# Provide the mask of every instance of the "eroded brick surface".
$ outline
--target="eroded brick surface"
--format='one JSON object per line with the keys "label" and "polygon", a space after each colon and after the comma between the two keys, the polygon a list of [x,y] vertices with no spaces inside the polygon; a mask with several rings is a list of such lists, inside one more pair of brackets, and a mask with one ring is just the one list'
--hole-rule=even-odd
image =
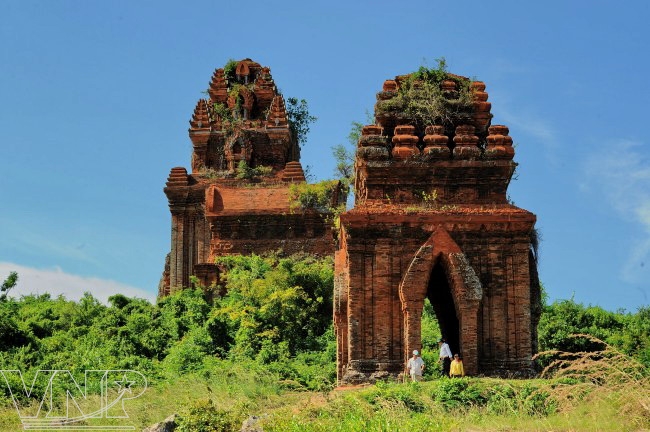
{"label": "eroded brick surface", "polygon": [[[447,120],[418,129],[399,112],[376,112],[375,124],[363,128],[356,156],[355,207],[341,216],[340,248],[336,253],[335,265],[334,320],[338,346],[337,358],[339,383],[365,382],[400,374],[412,350],[421,348],[421,316],[425,297],[431,301],[443,333],[455,353],[462,353],[467,374],[529,374],[532,370],[531,358],[536,348],[536,328],[539,317],[539,285],[530,247],[536,216],[507,202],[506,190],[516,166],[512,143],[507,126],[490,124],[491,108],[483,82],[472,82],[473,110],[468,118]],[[395,96],[405,76],[385,82],[377,96],[378,104]],[[454,81],[442,81],[442,90],[449,99],[457,95]]]}

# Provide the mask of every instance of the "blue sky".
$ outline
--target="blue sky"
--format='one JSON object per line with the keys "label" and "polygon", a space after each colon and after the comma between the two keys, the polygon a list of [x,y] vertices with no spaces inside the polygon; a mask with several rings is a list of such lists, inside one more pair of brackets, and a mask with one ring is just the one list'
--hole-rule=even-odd
{"label": "blue sky", "polygon": [[301,159],[319,180],[333,176],[332,145],[345,142],[352,121],[364,121],[384,80],[416,69],[444,55],[452,72],[486,81],[495,124],[507,124],[515,142],[519,176],[508,191],[516,204],[537,214],[542,237],[540,275],[551,300],[571,298],[583,303],[633,311],[650,303],[650,160],[647,111],[650,95],[648,54],[650,3],[639,1],[543,2],[337,1],[319,2],[97,1],[0,1],[0,280],[13,268],[21,274],[19,292],[62,292],[73,298],[86,289],[104,299],[116,290],[153,299],[170,244],[170,215],[162,189],[172,166],[190,166],[191,144],[187,135],[188,121],[214,70],[231,58],[251,58],[268,67],[283,94],[307,99],[313,114],[317,116]]}

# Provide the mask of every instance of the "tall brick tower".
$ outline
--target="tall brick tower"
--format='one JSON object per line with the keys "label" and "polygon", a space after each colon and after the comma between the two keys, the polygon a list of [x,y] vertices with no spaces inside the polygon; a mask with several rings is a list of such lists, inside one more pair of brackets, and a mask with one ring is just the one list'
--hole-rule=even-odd
{"label": "tall brick tower", "polygon": [[320,255],[328,255],[334,253],[334,243],[330,225],[323,213],[313,210],[299,211],[290,205],[290,184],[306,182],[299,159],[300,148],[291,130],[283,97],[277,90],[268,68],[247,58],[215,70],[208,88],[209,99],[199,99],[190,122],[189,135],[193,146],[191,174],[183,167],[172,168],[164,191],[167,196],[172,217],[171,248],[159,288],[159,296],[164,296],[190,285],[190,275],[196,275],[205,287],[217,282],[219,272],[214,259],[220,255],[260,253],[280,250],[287,254],[305,252]]}
{"label": "tall brick tower", "polygon": [[536,329],[541,310],[535,251],[531,247],[536,216],[509,203],[506,192],[516,166],[512,142],[507,126],[491,125],[491,105],[483,83],[446,73],[442,79],[429,76],[405,75],[385,82],[375,107],[375,124],[363,128],[356,155],[355,207],[341,216],[340,248],[336,253],[336,268],[334,317],[338,346],[338,378],[340,383],[364,382],[400,374],[412,350],[421,348],[421,317],[425,298],[430,299],[442,332],[454,352],[463,355],[466,371],[470,374],[529,374],[532,370],[532,356],[536,350]]}

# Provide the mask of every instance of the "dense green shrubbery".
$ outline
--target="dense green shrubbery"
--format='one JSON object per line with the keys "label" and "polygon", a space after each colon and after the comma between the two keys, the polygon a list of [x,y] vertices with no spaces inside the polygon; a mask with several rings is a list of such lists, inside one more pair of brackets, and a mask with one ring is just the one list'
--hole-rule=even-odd
{"label": "dense green shrubbery", "polygon": [[486,382],[463,378],[465,379],[444,379],[435,390],[432,396],[438,402],[447,410],[476,408],[486,408],[490,413],[504,415],[521,413],[532,416],[546,416],[556,411],[556,403],[548,393],[533,385],[527,383],[520,387],[516,388],[508,384],[486,385]]}
{"label": "dense green shrubbery", "polygon": [[542,314],[538,328],[540,351],[555,350],[570,352],[593,351],[603,348],[601,344],[587,338],[576,338],[570,336],[576,334],[587,334],[595,337],[609,344],[626,354],[633,356],[646,366],[650,368],[650,307],[640,307],[636,313],[622,312],[610,312],[596,306],[585,306],[572,300],[561,300],[545,307]]}
{"label": "dense green shrubbery", "polygon": [[262,257],[254,255],[249,257],[231,256],[221,258],[219,263],[227,268],[227,295],[216,300],[210,316],[225,323],[232,341],[230,352],[235,357],[255,358],[264,363],[282,360],[304,351],[324,349],[320,338],[330,326],[332,314],[333,262],[330,258],[319,260],[311,257],[295,258]]}
{"label": "dense green shrubbery", "polygon": [[45,295],[6,299],[0,303],[0,369],[19,369],[28,373],[40,369],[65,369],[81,376],[86,369],[136,369],[154,381],[209,368],[212,361],[264,364],[281,379],[294,382],[295,386],[313,389],[331,388],[335,377],[335,343],[331,324],[332,306],[333,266],[332,259],[260,257],[225,257],[220,263],[229,268],[226,295],[209,303],[201,289],[188,289],[162,299],[155,305],[143,300],[116,295],[109,298],[109,305],[103,305],[88,293],[78,302]]}

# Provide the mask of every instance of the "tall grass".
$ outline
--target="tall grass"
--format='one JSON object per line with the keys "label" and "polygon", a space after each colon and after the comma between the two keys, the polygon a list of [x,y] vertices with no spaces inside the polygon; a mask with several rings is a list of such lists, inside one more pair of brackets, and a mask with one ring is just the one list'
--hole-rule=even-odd
{"label": "tall grass", "polygon": [[542,377],[554,379],[544,387],[551,397],[557,401],[560,410],[569,412],[581,405],[617,405],[621,417],[639,427],[647,427],[650,423],[650,370],[637,360],[626,355],[599,339],[587,334],[575,334],[574,338],[583,338],[600,349],[588,352],[568,352],[553,350],[539,353],[536,357],[545,359],[548,364],[541,372]]}

